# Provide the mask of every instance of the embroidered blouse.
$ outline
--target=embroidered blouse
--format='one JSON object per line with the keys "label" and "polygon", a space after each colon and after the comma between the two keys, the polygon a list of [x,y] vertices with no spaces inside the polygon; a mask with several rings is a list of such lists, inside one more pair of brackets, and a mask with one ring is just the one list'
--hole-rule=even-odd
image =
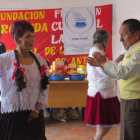
{"label": "embroidered blouse", "polygon": [[[26,88],[23,88],[21,92],[17,91],[17,87],[15,83],[15,80],[12,80],[12,76],[15,68],[16,67],[12,64],[17,61],[16,60],[15,55],[13,51],[11,51],[0,55],[0,80],[1,98],[1,112],[4,113],[17,111],[22,110],[33,110],[35,109],[35,105],[37,101],[41,103],[45,106],[47,105],[48,87],[47,89],[42,91],[40,88],[40,80],[41,78],[39,70],[35,61],[30,65],[24,65],[20,64],[20,66],[24,68],[24,79],[27,83],[26,84]],[[48,66],[47,65],[46,61],[40,56],[36,54],[35,55],[39,62],[41,66],[44,65]]]}

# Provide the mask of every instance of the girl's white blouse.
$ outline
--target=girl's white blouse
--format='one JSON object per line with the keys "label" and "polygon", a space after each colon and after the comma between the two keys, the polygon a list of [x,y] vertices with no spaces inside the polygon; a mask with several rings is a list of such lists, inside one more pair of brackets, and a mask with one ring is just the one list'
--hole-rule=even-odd
{"label": "girl's white blouse", "polygon": [[[106,75],[103,71],[101,67],[97,67],[91,66],[87,63],[87,71],[88,87],[88,96],[93,97],[98,93],[96,92],[100,92],[102,97],[104,98],[108,98],[115,97],[116,95],[116,93],[115,80]],[[90,49],[89,53],[89,57],[94,57],[91,55],[95,52],[100,52],[101,54],[105,54],[104,51],[98,49],[98,48],[94,46]]]}
{"label": "girl's white blouse", "polygon": [[[12,77],[15,67],[12,63],[16,62],[15,55],[13,51],[11,51],[0,55],[0,81],[1,99],[1,112],[4,113],[17,111],[22,110],[33,110],[35,109],[35,105],[37,101],[42,103],[42,105],[46,106],[48,101],[47,102],[48,94],[48,88],[45,90],[44,91],[40,90],[40,80],[41,78],[39,70],[35,61],[30,65],[20,65],[21,68],[22,66],[25,70],[24,71],[24,79],[26,82],[26,88],[22,89],[22,91],[18,92],[17,89],[17,87],[15,83],[15,80],[12,80]],[[40,65],[47,65],[46,61],[40,56],[36,54],[35,54],[37,58],[40,63]]]}

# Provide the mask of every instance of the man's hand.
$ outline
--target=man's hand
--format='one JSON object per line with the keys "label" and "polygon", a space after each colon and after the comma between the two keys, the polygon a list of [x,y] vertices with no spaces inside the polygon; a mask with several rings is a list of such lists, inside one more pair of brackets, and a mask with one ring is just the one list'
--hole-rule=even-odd
{"label": "man's hand", "polygon": [[106,55],[102,55],[102,54],[98,52],[94,52],[92,55],[94,56],[92,57],[88,57],[87,59],[87,63],[88,63],[92,66],[93,66],[100,67],[98,66],[102,67],[105,63],[107,60],[106,59]]}
{"label": "man's hand", "polygon": [[114,62],[117,63],[118,63],[123,60],[124,56],[124,54],[122,54],[117,58],[116,58]]}
{"label": "man's hand", "polygon": [[98,64],[98,65],[102,67],[106,62],[107,61],[106,56],[107,55],[102,55],[102,54],[98,52],[95,52],[92,54]]}
{"label": "man's hand", "polygon": [[88,57],[87,59],[87,63],[88,63],[92,66],[100,67],[99,66],[99,65],[95,58],[91,57]]}

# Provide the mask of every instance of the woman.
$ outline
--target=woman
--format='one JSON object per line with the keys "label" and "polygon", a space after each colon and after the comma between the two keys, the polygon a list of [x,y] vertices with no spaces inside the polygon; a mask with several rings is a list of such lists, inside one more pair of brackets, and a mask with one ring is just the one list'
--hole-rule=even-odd
{"label": "woman", "polygon": [[1,106],[1,111],[2,115],[0,119],[0,140],[46,140],[45,135],[45,124],[43,116],[43,108],[47,103],[48,85],[47,68],[45,60],[40,56],[31,52],[33,48],[35,40],[34,31],[34,27],[27,21],[17,21],[12,24],[11,29],[11,35],[15,42],[16,46],[16,50],[5,53],[0,56],[0,71],[1,93],[1,99],[2,97]]}
{"label": "woman", "polygon": [[[88,92],[86,104],[85,117],[85,123],[90,126],[96,127],[96,133],[94,139],[95,140],[102,140],[103,136],[109,131],[112,126],[120,123],[120,105],[119,101],[117,97],[115,86],[115,81],[111,78],[106,75],[100,67],[98,67],[90,66],[87,62],[87,70],[88,88]],[[107,48],[109,39],[109,35],[107,31],[100,29],[96,31],[93,37],[94,42],[92,43],[94,44],[89,53],[89,57],[94,57],[92,56],[94,52],[99,52],[105,55],[105,49]]]}

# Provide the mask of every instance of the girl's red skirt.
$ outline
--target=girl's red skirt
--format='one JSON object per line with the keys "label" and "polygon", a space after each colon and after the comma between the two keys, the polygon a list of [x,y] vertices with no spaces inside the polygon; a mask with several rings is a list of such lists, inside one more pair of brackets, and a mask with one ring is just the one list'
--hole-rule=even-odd
{"label": "girl's red skirt", "polygon": [[94,98],[93,98],[89,96],[87,96],[86,106],[85,115],[85,122],[87,125],[96,126],[112,126],[120,123],[120,104],[117,96],[115,97],[104,99],[102,98],[100,93],[98,92]]}

